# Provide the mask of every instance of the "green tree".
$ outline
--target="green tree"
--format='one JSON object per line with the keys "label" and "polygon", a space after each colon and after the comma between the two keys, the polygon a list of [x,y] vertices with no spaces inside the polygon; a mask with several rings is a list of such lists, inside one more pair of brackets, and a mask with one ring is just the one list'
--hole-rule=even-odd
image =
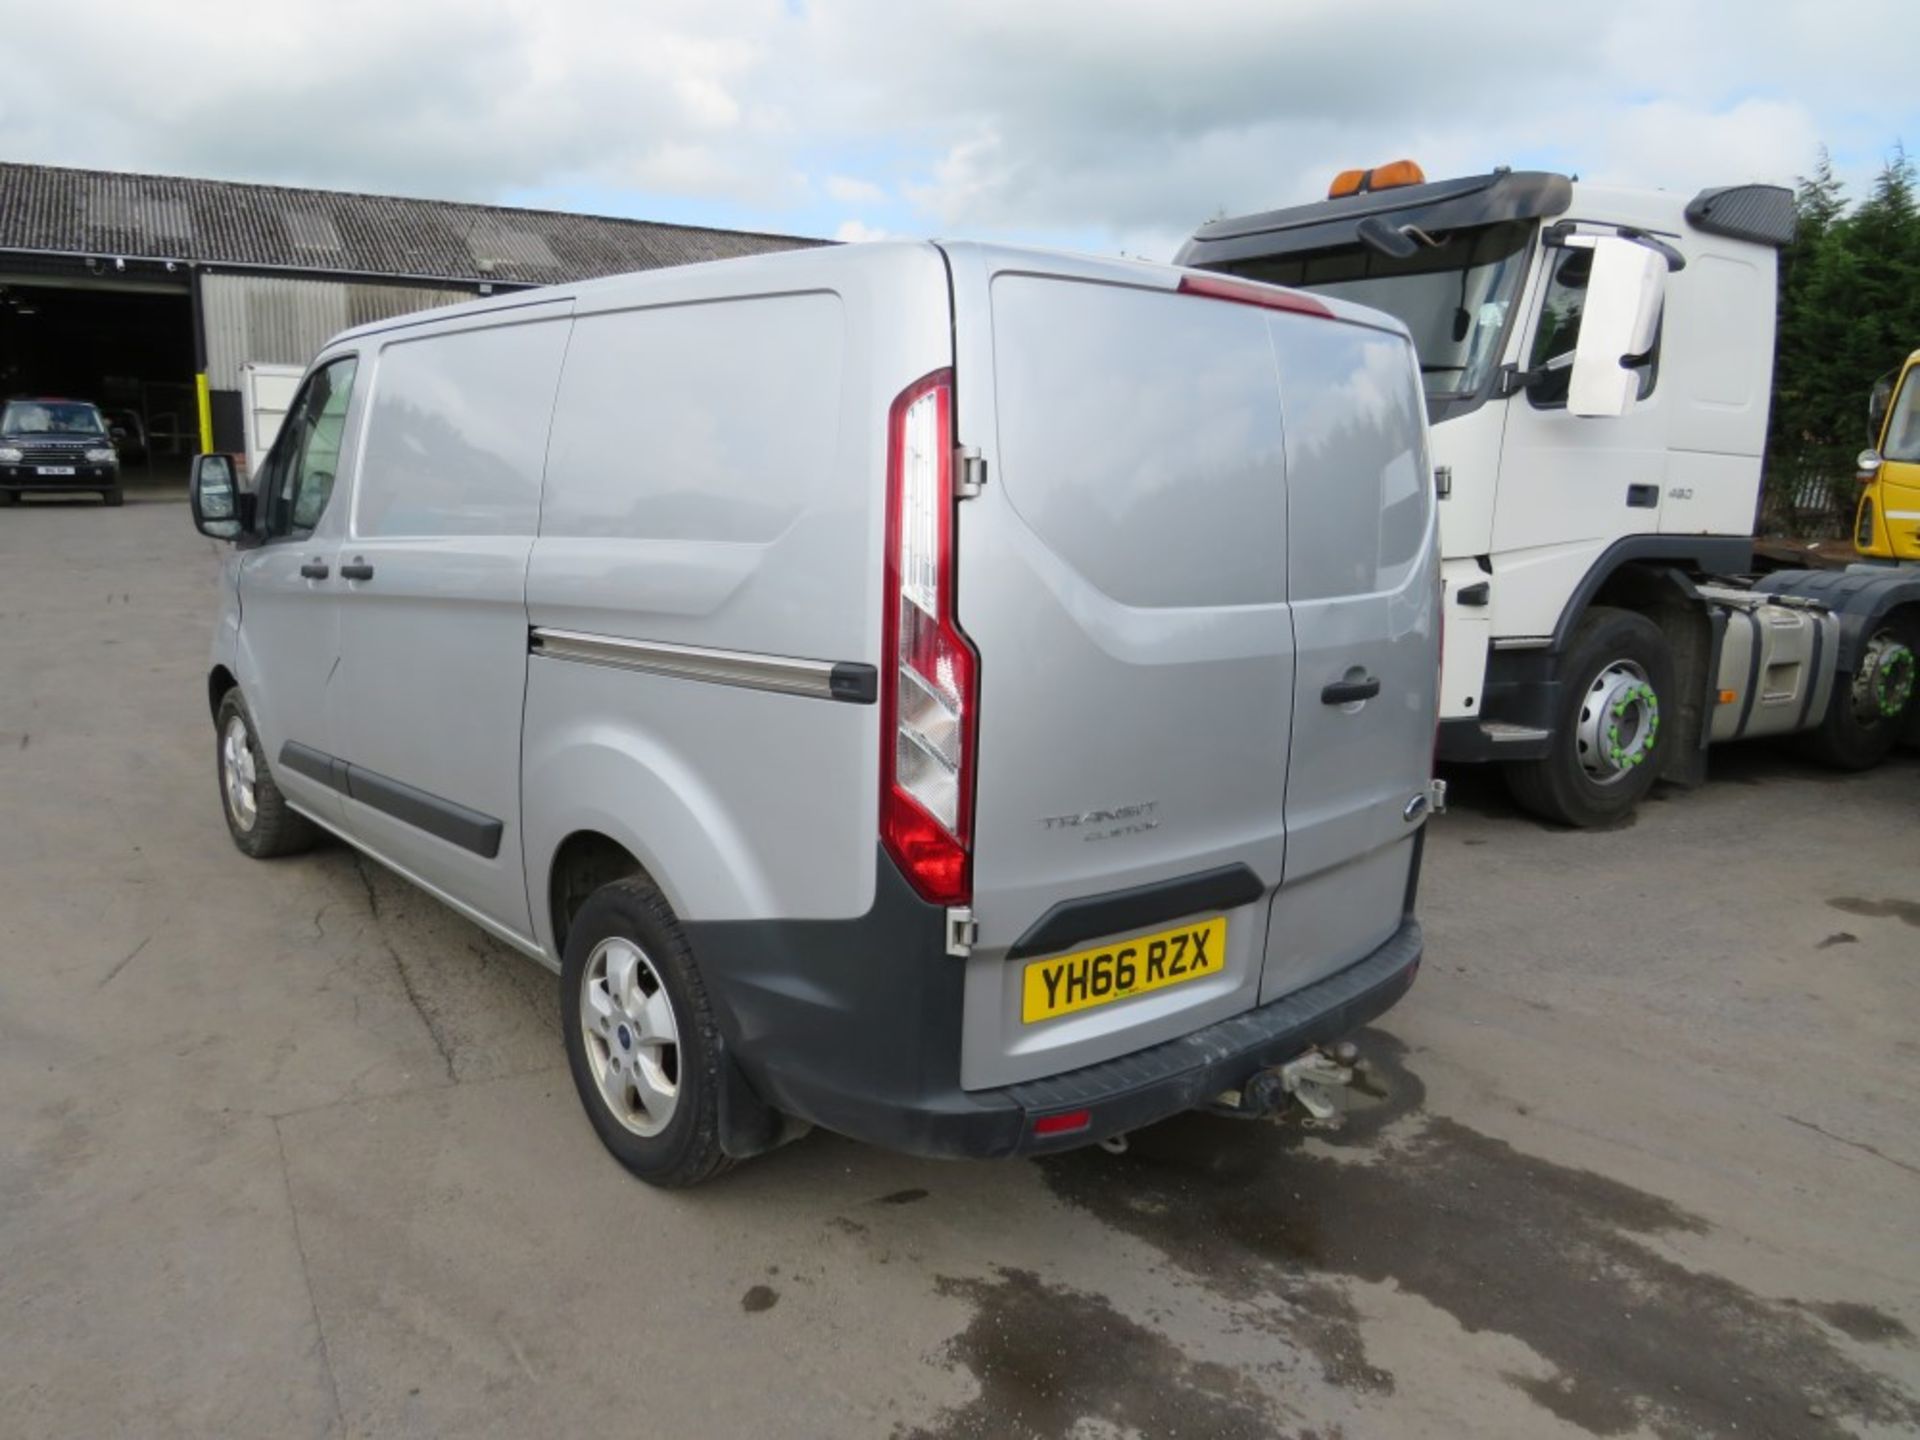
{"label": "green tree", "polygon": [[[1866,399],[1874,380],[1920,344],[1920,217],[1914,164],[1901,145],[1895,145],[1866,200],[1850,211],[1824,148],[1812,175],[1801,179],[1795,195],[1800,231],[1781,262],[1774,390],[1767,473],[1767,520],[1775,527],[1798,528],[1844,521],[1851,513],[1852,456],[1867,442]],[[1802,502],[1821,494],[1823,481],[1830,509],[1825,517],[1808,513]]]}

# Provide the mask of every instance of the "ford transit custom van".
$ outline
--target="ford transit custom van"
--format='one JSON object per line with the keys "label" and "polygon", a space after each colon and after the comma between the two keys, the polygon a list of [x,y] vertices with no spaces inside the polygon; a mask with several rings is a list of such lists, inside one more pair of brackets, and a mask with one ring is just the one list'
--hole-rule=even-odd
{"label": "ford transit custom van", "polygon": [[1251,1080],[1369,1021],[1408,989],[1422,954],[1413,903],[1429,806],[1439,648],[1435,512],[1417,360],[1398,321],[1339,301],[1168,267],[963,244],[887,243],[797,251],[556,287],[381,322],[340,335],[313,362],[269,456],[244,486],[225,456],[200,457],[191,489],[196,524],[230,542],[208,684],[222,805],[235,844],[265,859],[335,834],[559,974],[567,1056],[588,1117],[609,1150],[643,1180],[685,1186],[816,1126],[922,1155],[1001,1157],[1090,1144],[1196,1106],[1246,1104]]}

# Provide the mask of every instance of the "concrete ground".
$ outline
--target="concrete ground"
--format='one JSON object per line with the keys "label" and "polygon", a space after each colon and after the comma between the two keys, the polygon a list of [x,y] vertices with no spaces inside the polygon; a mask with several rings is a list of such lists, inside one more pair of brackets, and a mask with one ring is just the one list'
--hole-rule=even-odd
{"label": "concrete ground", "polygon": [[627,1178],[591,1135],[563,1067],[552,979],[339,846],[264,866],[233,850],[219,815],[203,676],[217,559],[170,488],[131,494],[124,510],[32,503],[0,514],[0,1432],[8,1436],[420,1435],[1211,1436],[1913,1435],[1920,1414],[1920,762],[1838,779],[1768,750],[1717,757],[1715,784],[1644,807],[1636,825],[1607,834],[1553,833],[1512,814],[1484,775],[1457,776],[1455,811],[1435,824],[1422,900],[1429,958],[1413,994],[1362,1039],[1381,1092],[1334,1138],[1191,1116],[1135,1137],[1131,1152],[1003,1164],[927,1164],[819,1134],[692,1194],[658,1194]]}

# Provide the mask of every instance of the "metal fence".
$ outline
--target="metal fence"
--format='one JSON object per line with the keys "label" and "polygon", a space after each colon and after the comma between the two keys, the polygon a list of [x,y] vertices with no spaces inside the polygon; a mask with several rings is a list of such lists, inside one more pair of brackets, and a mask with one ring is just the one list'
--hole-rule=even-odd
{"label": "metal fence", "polygon": [[1760,533],[1811,540],[1845,538],[1851,531],[1858,494],[1852,472],[1836,474],[1826,461],[1810,460],[1771,469],[1766,480],[1761,517]]}

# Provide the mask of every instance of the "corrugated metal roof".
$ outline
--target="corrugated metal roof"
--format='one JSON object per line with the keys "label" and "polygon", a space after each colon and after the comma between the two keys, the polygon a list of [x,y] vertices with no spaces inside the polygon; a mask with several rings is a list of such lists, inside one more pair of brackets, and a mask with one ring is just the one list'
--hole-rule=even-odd
{"label": "corrugated metal roof", "polygon": [[827,243],[799,237],[701,228],[558,212],[165,176],[118,173],[0,162],[0,249],[296,268],[313,271],[537,284],[554,283]]}

